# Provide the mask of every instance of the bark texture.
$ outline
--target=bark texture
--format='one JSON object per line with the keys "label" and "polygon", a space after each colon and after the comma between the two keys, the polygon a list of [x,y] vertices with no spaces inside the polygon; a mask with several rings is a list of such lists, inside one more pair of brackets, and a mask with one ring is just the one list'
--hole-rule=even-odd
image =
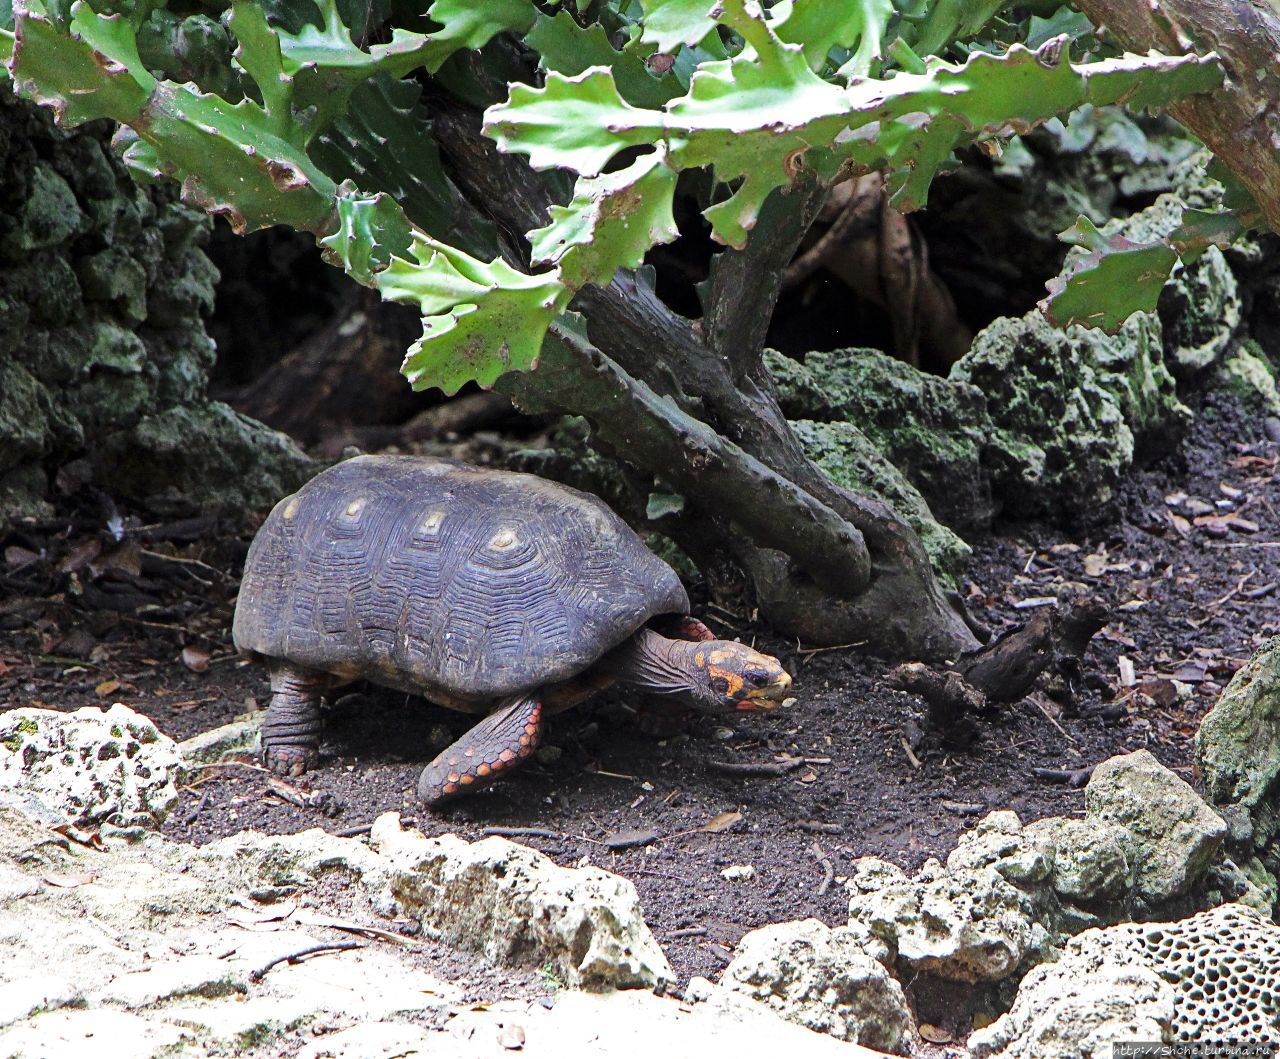
{"label": "bark texture", "polygon": [[1095,25],[1103,27],[1126,49],[1136,52],[1156,50],[1169,54],[1218,52],[1227,76],[1219,90],[1192,96],[1170,106],[1168,111],[1197,135],[1252,193],[1272,230],[1280,231],[1280,62],[1280,7],[1272,0],[1080,0],[1079,7]]}

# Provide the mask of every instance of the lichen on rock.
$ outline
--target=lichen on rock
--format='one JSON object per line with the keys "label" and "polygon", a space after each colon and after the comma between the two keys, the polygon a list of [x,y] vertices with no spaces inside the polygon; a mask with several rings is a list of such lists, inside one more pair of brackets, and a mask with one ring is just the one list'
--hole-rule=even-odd
{"label": "lichen on rock", "polygon": [[1196,760],[1208,799],[1220,810],[1231,828],[1230,844],[1239,857],[1242,871],[1266,892],[1275,893],[1280,872],[1280,638],[1272,638],[1233,677],[1211,711],[1203,719],[1195,741]]}

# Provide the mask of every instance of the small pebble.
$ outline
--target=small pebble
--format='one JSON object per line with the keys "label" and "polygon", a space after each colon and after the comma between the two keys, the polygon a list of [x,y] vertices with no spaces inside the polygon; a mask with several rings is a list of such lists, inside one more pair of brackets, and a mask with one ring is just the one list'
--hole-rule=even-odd
{"label": "small pebble", "polygon": [[1264,421],[1264,429],[1268,439],[1273,442],[1280,443],[1280,418],[1274,417],[1267,417]]}
{"label": "small pebble", "polygon": [[756,873],[754,867],[750,865],[732,865],[720,871],[721,877],[728,881],[733,881],[744,880],[754,878]]}
{"label": "small pebble", "polygon": [[690,980],[684,992],[684,999],[690,1003],[706,1002],[711,996],[715,986],[707,979],[699,976],[694,976]]}

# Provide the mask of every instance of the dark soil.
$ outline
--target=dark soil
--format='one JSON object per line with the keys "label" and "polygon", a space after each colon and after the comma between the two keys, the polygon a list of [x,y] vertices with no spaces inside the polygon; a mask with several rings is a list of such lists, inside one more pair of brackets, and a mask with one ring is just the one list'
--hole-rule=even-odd
{"label": "dark soil", "polygon": [[[1011,807],[1026,820],[1080,811],[1082,791],[1036,778],[1033,768],[1078,771],[1115,754],[1144,747],[1193,782],[1190,740],[1201,717],[1232,673],[1277,626],[1276,585],[1280,578],[1280,493],[1273,478],[1280,448],[1266,440],[1262,425],[1210,404],[1202,409],[1182,455],[1134,477],[1112,523],[1074,533],[1022,525],[978,544],[967,589],[972,611],[998,631],[1022,620],[1065,586],[1081,585],[1114,601],[1116,611],[1085,657],[1089,678],[1077,712],[1056,716],[1027,701],[991,713],[968,748],[915,737],[923,705],[885,682],[890,663],[851,649],[806,650],[711,609],[707,622],[780,655],[794,676],[797,702],[781,713],[723,721],[702,717],[671,739],[645,734],[625,697],[606,698],[553,719],[541,759],[439,816],[424,812],[412,796],[419,767],[466,727],[468,718],[403,695],[366,687],[339,699],[328,712],[324,762],[298,785],[331,794],[342,807],[336,817],[298,807],[271,790],[262,772],[239,764],[211,770],[186,790],[166,829],[170,837],[203,843],[247,827],[276,832],[353,829],[392,809],[430,834],[454,830],[469,838],[507,828],[563,865],[590,862],[634,880],[653,929],[681,977],[719,974],[743,933],[766,923],[812,916],[833,924],[843,920],[846,902],[841,882],[856,858],[873,853],[912,869],[952,848],[959,834],[990,810]],[[229,630],[238,572],[253,527],[157,526],[130,529],[122,545],[103,532],[100,508],[81,499],[75,517],[10,536],[0,574],[0,703],[69,709],[124,700],[178,740],[224,723],[267,702],[264,671],[235,657]],[[806,761],[783,776],[744,779],[717,773],[713,762],[770,762],[783,753]],[[738,864],[755,870],[749,878],[725,879],[721,871]],[[1189,502],[1212,508],[1196,525]]]}

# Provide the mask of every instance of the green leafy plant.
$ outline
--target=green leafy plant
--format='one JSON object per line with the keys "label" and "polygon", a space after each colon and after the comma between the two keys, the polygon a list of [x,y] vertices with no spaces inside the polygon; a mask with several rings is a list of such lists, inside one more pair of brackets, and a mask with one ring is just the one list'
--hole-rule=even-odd
{"label": "green leafy plant", "polygon": [[[918,209],[959,148],[1030,127],[1086,103],[1156,107],[1218,85],[1222,72],[1211,56],[1069,54],[1073,40],[1097,44],[1074,11],[1027,11],[992,0],[862,0],[847,4],[788,0],[763,7],[751,0],[612,0],[561,6],[518,0],[435,0],[425,17],[391,3],[357,8],[340,0],[239,0],[217,14],[149,0],[16,0],[7,64],[20,93],[53,107],[66,125],[106,116],[122,124],[124,157],[140,179],[177,179],[186,198],[244,230],[283,223],[313,233],[332,262],[388,298],[418,307],[424,331],[404,360],[411,385],[453,393],[469,382],[506,389],[526,408],[586,415],[598,445],[636,467],[638,495],[683,498],[662,520],[696,558],[711,534],[729,552],[775,623],[811,640],[834,642],[868,636],[885,650],[948,655],[973,639],[937,586],[916,536],[884,505],[836,487],[804,456],[777,406],[760,354],[783,269],[831,184],[880,169],[895,208]],[[720,252],[702,293],[705,313],[697,328],[661,303],[641,268],[650,249],[678,238],[676,202],[693,198]]]}

